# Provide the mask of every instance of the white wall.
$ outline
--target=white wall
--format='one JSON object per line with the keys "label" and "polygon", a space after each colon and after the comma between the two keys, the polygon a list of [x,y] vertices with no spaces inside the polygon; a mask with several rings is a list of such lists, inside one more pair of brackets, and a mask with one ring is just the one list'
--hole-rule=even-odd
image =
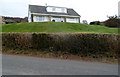
{"label": "white wall", "polygon": [[49,21],[49,17],[45,16],[44,19],[44,21]]}
{"label": "white wall", "polygon": [[28,11],[28,22],[32,22],[31,19],[31,13],[32,12]]}
{"label": "white wall", "polygon": [[[33,18],[33,22],[44,22],[51,21],[49,20],[50,18],[52,22],[54,19],[55,21],[56,22],[61,22],[61,21],[65,22],[64,18],[62,17],[53,17],[49,18],[48,16],[40,16],[34,15]],[[79,23],[79,19],[77,18],[66,18],[66,22],[75,23]]]}
{"label": "white wall", "polygon": [[79,23],[79,19],[77,18],[66,18],[66,22],[75,23]]}
{"label": "white wall", "polygon": [[0,16],[0,24],[2,24],[3,23],[2,16]]}

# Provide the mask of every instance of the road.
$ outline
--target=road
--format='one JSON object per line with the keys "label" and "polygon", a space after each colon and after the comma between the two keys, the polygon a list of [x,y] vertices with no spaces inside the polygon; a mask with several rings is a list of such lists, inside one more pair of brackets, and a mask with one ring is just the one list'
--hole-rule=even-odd
{"label": "road", "polygon": [[108,64],[96,62],[88,62],[80,61],[66,60],[54,59],[40,58],[24,56],[7,55],[2,55],[2,74],[5,75],[118,75],[118,65],[116,64]]}

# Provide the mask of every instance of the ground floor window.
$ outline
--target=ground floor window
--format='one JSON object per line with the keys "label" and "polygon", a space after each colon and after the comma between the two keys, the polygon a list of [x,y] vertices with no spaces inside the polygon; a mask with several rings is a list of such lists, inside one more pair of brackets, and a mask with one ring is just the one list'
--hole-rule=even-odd
{"label": "ground floor window", "polygon": [[37,16],[36,19],[38,22],[44,21],[44,17],[42,16]]}
{"label": "ground floor window", "polygon": [[49,21],[49,17],[47,16],[34,16],[33,18],[34,22],[40,22]]}
{"label": "ground floor window", "polygon": [[80,23],[79,22],[78,18],[66,18],[66,22],[76,23]]}
{"label": "ground floor window", "polygon": [[44,21],[45,17],[43,16],[34,16],[33,20],[34,18],[34,22],[40,22]]}

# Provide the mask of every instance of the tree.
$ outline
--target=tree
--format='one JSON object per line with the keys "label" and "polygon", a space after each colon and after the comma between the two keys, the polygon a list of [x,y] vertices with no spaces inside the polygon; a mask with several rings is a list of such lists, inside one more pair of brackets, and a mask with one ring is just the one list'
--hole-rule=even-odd
{"label": "tree", "polygon": [[87,20],[85,20],[81,21],[85,24],[88,24]]}
{"label": "tree", "polygon": [[100,21],[92,21],[94,22],[90,22],[90,25],[100,25]]}
{"label": "tree", "polygon": [[115,15],[116,16],[107,16],[109,19],[104,22],[105,26],[110,27],[120,27],[120,17]]}

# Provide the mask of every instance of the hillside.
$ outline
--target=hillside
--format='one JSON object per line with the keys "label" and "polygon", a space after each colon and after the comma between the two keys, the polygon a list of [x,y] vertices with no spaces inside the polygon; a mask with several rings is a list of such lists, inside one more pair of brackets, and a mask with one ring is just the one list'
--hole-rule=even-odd
{"label": "hillside", "polygon": [[32,32],[47,33],[113,33],[117,34],[118,32],[118,28],[110,28],[102,26],[96,25],[89,25],[77,23],[73,23],[57,22],[34,22],[30,23],[20,23],[6,24],[2,25],[2,32]]}

